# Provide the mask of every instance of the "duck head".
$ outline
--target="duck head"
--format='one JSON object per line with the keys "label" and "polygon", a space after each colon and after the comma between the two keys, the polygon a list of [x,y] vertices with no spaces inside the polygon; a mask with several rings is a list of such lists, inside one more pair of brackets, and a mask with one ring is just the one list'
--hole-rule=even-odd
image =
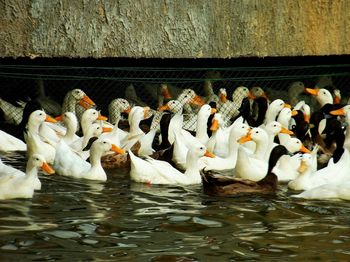
{"label": "duck head", "polygon": [[303,153],[310,153],[310,150],[306,148],[300,140],[300,139],[293,137],[289,139],[285,145],[285,146],[290,153],[302,152]]}
{"label": "duck head", "polygon": [[331,93],[326,89],[322,88],[313,88],[315,89],[309,88],[305,88],[305,92],[312,95],[317,100],[321,107],[322,107],[327,104],[333,104],[333,97]]}
{"label": "duck head", "polygon": [[48,165],[43,156],[39,154],[33,154],[29,159],[27,165],[27,171],[28,171],[33,168],[39,169],[39,168],[46,172],[46,174],[51,175],[55,173],[55,172],[52,167]]}
{"label": "duck head", "polygon": [[158,108],[160,109],[157,110],[162,111],[169,111],[175,114],[179,113],[180,114],[182,113],[183,107],[183,106],[180,101],[176,100],[170,100],[164,105]]}
{"label": "duck head", "polygon": [[85,93],[85,92],[80,89],[75,89],[71,91],[71,94],[74,98],[79,104],[80,105],[87,109],[92,107],[96,105]]}

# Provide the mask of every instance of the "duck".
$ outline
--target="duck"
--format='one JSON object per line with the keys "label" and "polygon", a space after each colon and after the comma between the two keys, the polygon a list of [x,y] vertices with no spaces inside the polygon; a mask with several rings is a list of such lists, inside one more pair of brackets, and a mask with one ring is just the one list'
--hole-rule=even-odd
{"label": "duck", "polygon": [[17,169],[8,167],[6,168],[3,167],[4,163],[0,163],[0,199],[3,200],[7,199],[24,198],[32,198],[35,190],[41,189],[41,183],[39,179],[37,174],[39,168],[43,169],[49,176],[55,172],[46,162],[44,157],[39,154],[33,154],[28,159],[25,173]]}
{"label": "duck", "polygon": [[61,140],[58,144],[56,148],[56,154],[53,165],[58,174],[65,176],[90,180],[101,181],[106,181],[107,177],[106,173],[101,164],[101,158],[104,152],[113,151],[119,154],[124,154],[125,151],[113,144],[107,139],[96,139],[92,144],[90,150],[90,163],[84,160],[77,154],[71,150],[71,149],[65,142]]}
{"label": "duck", "polygon": [[227,92],[225,88],[220,88],[218,94],[219,100],[217,104],[217,106],[218,112],[222,114],[222,117],[224,121],[224,127],[227,127],[230,123],[231,119],[232,119],[236,118],[239,113],[237,105],[232,101],[228,99],[227,98]]}
{"label": "duck", "polygon": [[74,89],[67,92],[64,98],[62,106],[62,112],[72,112],[76,114],[79,120],[80,120],[83,113],[86,109],[92,108],[96,106],[96,104],[91,99],[83,90],[79,89]]}
{"label": "duck", "polygon": [[291,106],[283,101],[282,99],[274,99],[269,105],[266,111],[264,122],[265,125],[269,123],[270,122],[275,121],[278,115],[284,107],[285,108],[291,108]]}
{"label": "duck", "polygon": [[1,130],[0,131],[0,151],[6,152],[13,151],[26,151],[27,149],[26,143],[25,143],[21,140]]}
{"label": "duck", "polygon": [[231,170],[235,168],[236,164],[239,145],[238,140],[243,137],[247,135],[250,130],[250,128],[247,124],[243,123],[243,119],[241,118],[235,121],[233,126],[230,131],[227,145],[225,146],[228,147],[228,152],[227,156],[223,157],[216,156],[215,158],[211,158],[203,157],[200,160],[201,166],[206,170],[217,170],[215,171]]}
{"label": "duck", "polygon": [[79,136],[76,135],[78,124],[78,120],[76,116],[73,112],[66,112],[54,118],[56,120],[63,123],[66,128],[66,131],[64,135],[61,139],[63,139],[68,145],[72,144],[79,139]]}
{"label": "duck", "polygon": [[[284,128],[289,129],[290,129],[290,124],[292,117],[296,115],[297,113],[297,111],[293,110],[293,111],[289,108],[283,108],[280,112],[277,118],[277,120]],[[287,143],[290,138],[290,135],[285,133],[279,133],[278,136],[280,143],[280,144],[285,145],[283,144]]]}
{"label": "duck", "polygon": [[136,156],[130,151],[128,152],[130,156],[131,162],[131,167],[130,176],[131,180],[136,182],[150,184],[167,184],[184,185],[201,184],[201,177],[199,171],[198,162],[199,158],[205,155],[211,157],[215,157],[206,150],[205,146],[201,145],[198,145],[191,148],[188,153],[186,158],[187,164],[186,163],[187,168],[185,172],[183,173],[179,171],[172,166],[168,162],[157,160],[150,158],[142,159]]}
{"label": "duck", "polygon": [[213,196],[218,196],[222,197],[226,196],[230,197],[239,195],[244,194],[261,194],[266,195],[271,194],[275,194],[277,190],[278,186],[278,181],[277,177],[273,172],[273,168],[276,164],[280,157],[288,153],[287,149],[281,145],[277,145],[271,152],[268,163],[268,167],[266,173],[261,180],[255,181],[244,179],[235,178],[228,176],[219,175],[213,171],[206,171],[202,170],[201,172],[203,188],[204,193]]}
{"label": "duck", "polygon": [[317,157],[318,145],[315,145],[315,146],[311,153],[307,153],[303,154],[298,169],[298,174],[296,178],[288,182],[288,188],[297,191],[306,190],[312,188],[311,182],[310,179],[311,174],[315,173],[317,170]]}
{"label": "duck", "polygon": [[55,153],[55,148],[56,144],[53,144],[45,138],[45,135],[39,133],[40,127],[45,121],[56,123],[57,121],[51,117],[47,115],[44,111],[40,110],[36,110],[30,114],[27,125],[27,140],[26,138],[27,146],[27,153],[28,157],[36,153],[42,155],[48,163],[52,163],[54,159]]}
{"label": "duck", "polygon": [[331,184],[336,183],[340,184],[349,181],[350,176],[348,171],[350,166],[350,155],[348,150],[343,147],[345,138],[344,132],[342,130],[340,126],[335,130],[336,134],[336,149],[333,155],[329,160],[327,166],[324,167],[314,172],[310,171],[310,174],[307,175],[307,181],[300,185],[298,189],[301,190],[310,190],[317,187],[327,184]]}
{"label": "duck", "polygon": [[219,103],[219,97],[214,93],[212,83],[210,80],[205,80],[204,84],[204,88],[205,99],[204,101],[209,104],[211,102]]}
{"label": "duck", "polygon": [[330,111],[330,114],[336,116],[345,116],[345,126],[346,124],[345,137],[344,146],[342,146],[348,150],[350,150],[350,105],[347,105],[339,109]]}
{"label": "duck", "polygon": [[4,114],[4,118],[7,123],[15,125],[19,125],[19,124],[22,120],[23,115],[23,111],[26,104],[26,102],[21,101],[17,102],[17,105],[15,105],[1,98],[0,99],[0,107]]}
{"label": "duck", "polygon": [[109,117],[108,121],[112,124],[114,125],[118,125],[122,113],[124,113],[129,114],[131,110],[131,107],[129,103],[126,99],[121,98],[117,98],[115,99],[114,99],[110,102],[108,107]]}
{"label": "duck", "polygon": [[211,123],[210,130],[212,133],[206,145],[209,152],[213,152],[216,156],[222,157],[226,157],[228,154],[228,138],[225,134],[223,126],[224,124],[221,113],[214,113],[213,116]]}

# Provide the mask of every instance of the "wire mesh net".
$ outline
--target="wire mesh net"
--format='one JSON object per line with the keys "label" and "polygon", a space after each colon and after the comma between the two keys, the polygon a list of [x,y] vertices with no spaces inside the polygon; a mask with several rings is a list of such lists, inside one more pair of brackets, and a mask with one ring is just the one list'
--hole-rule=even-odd
{"label": "wire mesh net", "polygon": [[[261,87],[267,94],[270,100],[281,98],[293,105],[293,99],[298,100],[302,99],[311,104],[310,96],[303,95],[303,87],[325,87],[331,89],[340,89],[343,100],[346,104],[349,96],[350,65],[346,64],[335,65],[299,66],[211,68],[168,68],[146,67],[82,67],[60,66],[0,65],[1,105],[2,113],[1,123],[6,122],[18,125],[19,111],[28,99],[50,99],[52,105],[44,108],[49,114],[58,115],[65,96],[68,91],[79,88],[83,90],[97,105],[101,112],[106,115],[110,113],[108,109],[112,100],[116,98],[125,98],[133,105],[150,106],[154,111],[165,101],[161,99],[161,85],[166,83],[173,98],[177,98],[184,89],[192,89],[207,102],[212,100],[218,102],[220,90],[225,89],[229,100],[233,101],[233,106],[219,106],[223,115],[234,114],[239,107],[239,102],[244,96],[239,93],[235,95],[235,91],[239,86],[244,86],[250,89],[254,87]],[[199,110],[197,106],[190,106],[185,102],[184,109],[184,114],[189,116]],[[194,130],[197,119],[188,117],[185,121],[185,128]],[[160,119],[160,114],[155,112],[155,119]],[[301,83],[299,87],[291,84],[296,82]],[[14,106],[6,106],[6,101]]]}

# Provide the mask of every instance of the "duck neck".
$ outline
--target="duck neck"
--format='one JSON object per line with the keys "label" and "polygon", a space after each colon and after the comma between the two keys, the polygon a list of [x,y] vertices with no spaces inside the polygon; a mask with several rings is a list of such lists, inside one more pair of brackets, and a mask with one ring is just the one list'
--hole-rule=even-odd
{"label": "duck neck", "polygon": [[83,118],[81,122],[81,126],[82,130],[84,136],[88,133],[89,127],[92,125],[93,121],[88,121],[90,120],[86,119]]}
{"label": "duck neck", "polygon": [[198,157],[193,154],[193,153],[189,151],[187,154],[186,160],[186,164],[187,168],[185,172],[186,175],[192,175],[199,174],[199,170]]}
{"label": "duck neck", "polygon": [[113,124],[118,127],[119,122],[121,117],[121,112],[119,108],[115,110],[111,110],[111,111],[109,115],[110,119],[108,120]]}
{"label": "duck neck", "polygon": [[62,111],[63,112],[71,112],[75,113],[75,108],[76,102],[75,98],[71,95],[70,94],[66,96],[63,102]]}
{"label": "duck neck", "polygon": [[269,140],[266,139],[256,142],[256,149],[254,155],[255,153],[256,158],[262,160],[266,158],[265,154],[267,150],[268,145],[268,141]]}
{"label": "duck neck", "polygon": [[267,124],[273,121],[275,121],[278,113],[271,109],[271,107],[268,107],[265,115],[265,124]]}
{"label": "duck neck", "polygon": [[28,123],[27,129],[28,127],[28,131],[32,133],[33,135],[35,134],[39,134],[39,130],[41,123],[37,123],[30,121]]}
{"label": "duck neck", "polygon": [[25,178],[28,180],[29,179],[33,179],[37,177],[37,169],[36,167],[29,164],[27,164],[26,170],[26,174]]}
{"label": "duck neck", "polygon": [[207,123],[208,117],[202,115],[198,115],[196,131],[196,139],[197,137],[200,141],[200,142],[205,144],[209,137],[207,133]]}
{"label": "duck neck", "polygon": [[101,162],[102,152],[101,152],[95,148],[93,147],[91,147],[90,152],[90,159],[91,167],[99,167],[101,166]]}
{"label": "duck neck", "polygon": [[134,119],[129,123],[130,125],[130,134],[135,135],[139,135],[144,133],[139,126],[139,125],[141,121],[141,119]]}
{"label": "duck neck", "polygon": [[73,125],[68,125],[67,128],[65,136],[65,140],[66,139],[70,141],[73,141],[75,134],[77,130],[77,125],[75,125],[71,124]]}

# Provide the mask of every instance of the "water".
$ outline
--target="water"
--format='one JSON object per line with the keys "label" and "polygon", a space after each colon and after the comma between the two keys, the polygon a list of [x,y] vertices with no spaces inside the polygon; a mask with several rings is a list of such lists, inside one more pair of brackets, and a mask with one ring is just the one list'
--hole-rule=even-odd
{"label": "water", "polygon": [[[130,182],[127,170],[109,170],[107,183],[93,183],[82,180],[75,180],[56,175],[50,176],[40,175],[43,184],[42,190],[36,193],[33,199],[27,200],[23,199],[0,201],[0,261],[55,261],[59,260],[78,261],[218,261],[264,260],[268,261],[279,260],[283,257],[288,260],[321,260],[344,261],[350,259],[350,203],[343,201],[314,201],[294,200],[289,197],[290,193],[283,186],[275,197],[250,196],[231,198],[217,198],[204,195],[200,186],[189,187],[144,185]],[[20,167],[24,166],[24,157],[17,154],[5,155],[1,154],[3,159]]]}

